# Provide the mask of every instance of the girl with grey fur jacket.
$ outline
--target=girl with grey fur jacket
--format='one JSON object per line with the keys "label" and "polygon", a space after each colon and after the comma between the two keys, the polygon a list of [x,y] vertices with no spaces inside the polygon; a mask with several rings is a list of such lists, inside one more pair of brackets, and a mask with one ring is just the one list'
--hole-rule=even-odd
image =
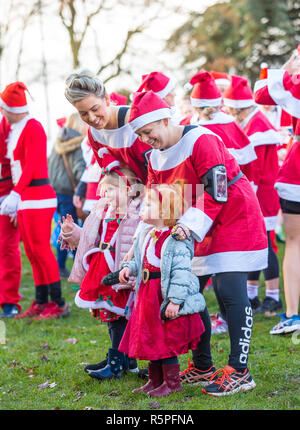
{"label": "girl with grey fur jacket", "polygon": [[146,393],[152,397],[159,397],[168,395],[175,391],[181,391],[178,355],[187,353],[189,349],[195,349],[204,330],[199,312],[205,308],[205,301],[203,296],[199,291],[199,280],[191,271],[191,261],[193,257],[193,244],[192,239],[179,242],[171,236],[171,229],[182,214],[183,204],[181,188],[177,186],[162,185],[148,190],[142,212],[142,220],[150,226],[140,231],[135,241],[133,259],[122,264],[122,269],[119,276],[120,282],[125,282],[130,275],[136,276],[136,296],[131,316],[119,347],[120,351],[141,360],[150,360],[148,368],[149,381],[144,386],[133,391]]}

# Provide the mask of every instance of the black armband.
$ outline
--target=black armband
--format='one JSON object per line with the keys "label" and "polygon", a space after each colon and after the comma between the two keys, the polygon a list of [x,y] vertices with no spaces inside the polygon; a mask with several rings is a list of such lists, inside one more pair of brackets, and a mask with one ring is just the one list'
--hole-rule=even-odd
{"label": "black armband", "polygon": [[218,203],[227,203],[227,176],[226,167],[223,165],[216,165],[207,171],[207,173],[203,176],[201,181],[204,186],[204,190]]}

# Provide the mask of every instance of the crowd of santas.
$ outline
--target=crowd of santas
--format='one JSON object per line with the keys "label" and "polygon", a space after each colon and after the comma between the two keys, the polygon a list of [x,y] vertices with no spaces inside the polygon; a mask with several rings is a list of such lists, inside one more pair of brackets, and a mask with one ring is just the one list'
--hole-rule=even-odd
{"label": "crowd of santas", "polygon": [[[265,64],[253,90],[245,77],[200,69],[184,87],[189,94],[182,102],[181,113],[175,107],[175,82],[163,73],[153,72],[143,76],[141,84],[128,106],[126,97],[116,93],[107,94],[103,83],[96,77],[86,72],[70,75],[66,82],[66,97],[90,128],[82,145],[87,165],[75,192],[74,201],[89,215],[80,229],[71,218],[63,219],[61,236],[62,246],[77,250],[70,279],[81,285],[74,302],[80,307],[93,309],[93,315],[107,323],[112,345],[105,360],[86,369],[90,376],[100,379],[119,377],[124,369],[137,370],[137,359],[150,359],[148,385],[138,390],[157,397],[181,390],[180,381],[208,386],[204,392],[216,396],[254,388],[255,384],[247,367],[248,355],[254,312],[271,313],[282,309],[279,287],[279,266],[276,241],[285,230],[285,261],[283,270],[286,310],[270,334],[290,333],[300,328],[298,311],[300,275],[297,271],[300,243],[300,78],[300,57],[294,54],[282,69],[270,69]],[[71,311],[63,299],[58,265],[50,245],[51,223],[58,202],[48,177],[46,135],[41,124],[29,114],[24,83],[14,82],[1,92],[0,155],[0,304],[3,308],[2,317],[45,319],[67,316]],[[155,223],[146,208],[156,204],[160,209],[166,192],[178,198],[178,180],[191,187],[191,205],[178,217],[173,214],[172,221]],[[30,262],[35,286],[35,300],[27,310],[21,313],[19,288],[21,276],[20,238]],[[210,335],[229,331],[231,350],[228,365],[224,366],[222,384],[212,362],[210,352]],[[137,215],[133,224],[128,216],[118,214],[110,199],[123,185],[127,210]],[[174,285],[187,282],[179,277],[173,261],[180,259],[182,274],[196,277],[189,282],[190,289],[199,282],[198,290],[183,297]],[[209,281],[212,285],[219,308],[218,314],[210,317],[201,296]],[[105,287],[98,280],[121,268],[119,290]],[[193,349],[193,364],[180,374],[177,356],[186,352]],[[167,301],[163,316],[156,315],[151,323],[147,300],[158,310]],[[262,270],[266,286],[264,301],[258,299],[259,278]],[[137,184],[146,186],[146,193],[133,196],[127,191]],[[169,277],[176,300],[165,291],[165,279]],[[131,296],[132,284],[125,285],[132,274],[136,277],[136,293]],[[166,327],[181,333],[180,342],[170,334]],[[200,197],[195,191],[198,184],[204,187]],[[169,238],[177,240],[177,247],[171,248]],[[116,187],[115,178],[121,179],[122,186]],[[127,318],[129,305],[133,308],[131,317]],[[181,261],[182,254],[191,256]],[[152,195],[153,186],[159,187]]]}

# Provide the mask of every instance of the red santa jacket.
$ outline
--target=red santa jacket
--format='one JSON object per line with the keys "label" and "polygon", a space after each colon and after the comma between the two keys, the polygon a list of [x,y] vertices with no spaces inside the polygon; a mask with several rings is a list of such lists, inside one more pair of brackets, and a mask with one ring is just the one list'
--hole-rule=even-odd
{"label": "red santa jacket", "polygon": [[90,144],[93,149],[96,158],[101,168],[110,168],[114,165],[119,165],[122,167],[127,167],[134,171],[144,184],[147,182],[147,169],[148,159],[152,148],[147,144],[140,141],[137,135],[133,132],[130,124],[126,124],[119,128],[111,130],[98,130],[92,127],[90,127],[88,134]]}
{"label": "red santa jacket", "polygon": [[220,138],[209,130],[201,126],[197,126],[186,132],[180,140],[173,146],[163,151],[153,150],[150,157],[148,179],[148,186],[165,183],[171,184],[180,179],[185,181],[185,198],[190,202],[190,206],[179,220],[191,230],[196,240],[195,247],[195,257],[193,261],[193,271],[198,275],[204,275],[223,272],[236,271],[243,271],[247,272],[261,269],[267,266],[267,242],[265,225],[257,199],[250,184],[245,175],[228,187],[228,200],[225,204],[216,202],[210,194],[203,190],[202,181],[205,174],[215,166],[222,165],[226,167],[228,182],[239,174],[240,169],[235,159],[229,152]]}
{"label": "red santa jacket", "polygon": [[267,229],[269,231],[275,229],[278,212],[280,207],[278,194],[274,188],[279,169],[279,165],[277,147],[281,142],[281,138],[279,133],[272,125],[264,114],[256,107],[241,124],[254,147],[258,158],[248,166],[248,176],[250,181],[253,181],[257,196],[264,216]]}
{"label": "red santa jacket", "polygon": [[300,75],[296,75],[292,76],[287,72],[283,70],[269,69],[267,79],[257,81],[254,88],[254,98],[257,104],[274,105],[280,105],[286,112],[292,116],[292,123],[294,134],[294,141],[290,148],[284,161],[279,171],[275,186],[280,197],[284,199],[293,201],[300,202],[300,112]]}
{"label": "red santa jacket", "polygon": [[8,139],[8,150],[7,154],[10,161],[14,186],[13,190],[21,195],[21,202],[18,210],[50,208],[56,207],[57,203],[56,195],[52,187],[49,182],[47,160],[47,137],[41,123],[27,115],[27,116],[17,123],[13,124]]}
{"label": "red santa jacket", "polygon": [[[257,158],[254,147],[241,127],[237,124],[232,116],[220,111],[219,111],[209,120],[201,119],[198,124],[210,130],[216,134],[221,138],[229,152],[234,156],[240,166],[244,166],[253,161]],[[241,168],[243,172],[243,167],[241,167]]]}
{"label": "red santa jacket", "polygon": [[0,113],[0,198],[8,195],[13,188],[12,176],[11,171],[9,158],[7,158],[7,141],[10,130],[10,126],[7,122],[6,118]]}

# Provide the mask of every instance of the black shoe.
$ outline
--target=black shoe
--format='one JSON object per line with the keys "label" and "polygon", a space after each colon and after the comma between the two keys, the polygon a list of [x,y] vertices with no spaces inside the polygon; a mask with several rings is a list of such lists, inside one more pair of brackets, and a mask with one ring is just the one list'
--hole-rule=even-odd
{"label": "black shoe", "polygon": [[257,296],[253,299],[249,299],[252,309],[253,313],[254,314],[258,312],[259,312],[260,306],[261,308],[261,303],[258,296]]}
{"label": "black shoe", "polygon": [[68,278],[70,275],[70,271],[66,268],[59,268],[59,272],[60,278]]}
{"label": "black shoe", "polygon": [[148,379],[148,368],[144,368],[146,369],[140,369],[138,372],[138,377],[142,378],[143,379]]}
{"label": "black shoe", "polygon": [[91,377],[100,380],[109,380],[115,378],[120,378],[128,369],[128,357],[123,353],[116,349],[110,348],[108,352],[107,365],[103,368],[97,371],[91,371],[87,374]]}
{"label": "black shoe", "polygon": [[[96,371],[104,368],[108,364],[108,360],[107,358],[108,354],[107,354],[105,359],[102,361],[98,363],[94,364],[90,364],[86,366],[85,366],[84,370],[87,374],[88,373],[91,371]],[[128,372],[133,373],[139,373],[139,371],[136,360],[134,359],[129,359],[129,363]]]}
{"label": "black shoe", "polygon": [[264,313],[267,312],[272,312],[282,309],[282,303],[280,299],[279,300],[279,301],[276,300],[271,297],[265,297],[265,298],[258,312]]}
{"label": "black shoe", "polygon": [[106,354],[106,359],[101,361],[101,362],[94,364],[90,364],[86,366],[85,366],[84,370],[87,374],[88,373],[91,371],[95,371],[99,370],[103,368],[108,364],[107,356]]}
{"label": "black shoe", "polygon": [[2,318],[13,318],[20,313],[17,306],[13,304],[4,304],[3,309],[3,311],[1,315],[0,316]]}

